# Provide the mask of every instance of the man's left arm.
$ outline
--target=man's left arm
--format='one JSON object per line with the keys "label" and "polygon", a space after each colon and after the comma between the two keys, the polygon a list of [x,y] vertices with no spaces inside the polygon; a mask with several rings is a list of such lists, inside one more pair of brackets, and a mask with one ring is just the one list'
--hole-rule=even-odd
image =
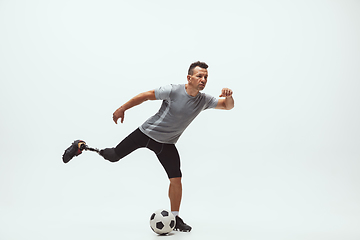
{"label": "man's left arm", "polygon": [[216,105],[215,109],[220,109],[229,110],[233,108],[234,106],[234,100],[232,96],[233,92],[231,89],[227,88],[223,88],[219,97],[225,97],[225,99],[219,99],[218,102],[217,107]]}

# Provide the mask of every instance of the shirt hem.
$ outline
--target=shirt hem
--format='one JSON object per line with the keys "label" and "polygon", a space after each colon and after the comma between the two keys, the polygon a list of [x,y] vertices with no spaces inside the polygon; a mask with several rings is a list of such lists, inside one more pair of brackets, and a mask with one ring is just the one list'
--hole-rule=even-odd
{"label": "shirt hem", "polygon": [[142,126],[140,126],[139,129],[140,131],[146,135],[146,136],[159,143],[166,144],[175,144],[176,142],[175,143],[169,142],[161,141],[157,139],[156,139],[147,133],[145,129],[144,130]]}

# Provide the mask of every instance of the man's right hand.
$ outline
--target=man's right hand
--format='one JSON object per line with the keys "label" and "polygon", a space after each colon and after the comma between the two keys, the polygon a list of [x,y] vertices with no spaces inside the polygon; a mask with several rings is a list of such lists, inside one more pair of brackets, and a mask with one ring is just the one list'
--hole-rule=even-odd
{"label": "man's right hand", "polygon": [[121,123],[123,123],[124,119],[124,112],[125,112],[122,107],[118,108],[113,114],[113,120],[117,125],[117,122],[119,118],[121,119]]}
{"label": "man's right hand", "polygon": [[144,102],[144,101],[151,100],[156,100],[155,91],[156,90],[152,90],[145,92],[141,93],[134,97],[124,104],[113,113],[113,120],[117,125],[117,122],[119,118],[121,119],[121,123],[123,123],[124,119],[124,112],[129,109]]}

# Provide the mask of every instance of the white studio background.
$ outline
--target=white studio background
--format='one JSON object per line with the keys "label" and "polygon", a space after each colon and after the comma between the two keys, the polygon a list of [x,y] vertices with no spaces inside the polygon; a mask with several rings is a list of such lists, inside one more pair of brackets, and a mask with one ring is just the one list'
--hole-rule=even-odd
{"label": "white studio background", "polygon": [[232,111],[209,110],[202,113],[184,133],[177,145],[182,159],[183,183],[184,189],[181,216],[194,228],[191,233],[174,233],[170,238],[179,239],[360,239],[360,126],[360,1],[156,1],[40,0],[0,0],[0,240],[46,239],[157,239],[147,224],[151,213],[159,208],[169,208],[167,196],[168,180],[156,158],[149,150],[139,150],[116,164],[108,163],[95,154],[86,152],[65,165],[61,159],[64,150],[76,139],[83,139],[91,146],[101,148],[112,147],[158,110],[161,101],[147,102],[126,112],[124,124],[115,125],[112,121],[113,111],[136,94],[170,83],[185,83],[187,69],[191,62],[199,60],[209,63],[209,79],[205,92],[217,97],[223,87],[233,88],[236,105]]}

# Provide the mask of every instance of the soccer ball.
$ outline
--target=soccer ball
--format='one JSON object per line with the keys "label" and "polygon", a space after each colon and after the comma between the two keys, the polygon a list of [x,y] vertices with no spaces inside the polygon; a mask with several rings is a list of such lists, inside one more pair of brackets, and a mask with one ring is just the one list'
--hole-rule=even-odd
{"label": "soccer ball", "polygon": [[170,211],[163,209],[161,209],[156,211],[151,215],[150,220],[150,226],[152,230],[156,233],[161,235],[165,235],[169,233],[174,229],[175,225],[176,222],[175,217]]}

